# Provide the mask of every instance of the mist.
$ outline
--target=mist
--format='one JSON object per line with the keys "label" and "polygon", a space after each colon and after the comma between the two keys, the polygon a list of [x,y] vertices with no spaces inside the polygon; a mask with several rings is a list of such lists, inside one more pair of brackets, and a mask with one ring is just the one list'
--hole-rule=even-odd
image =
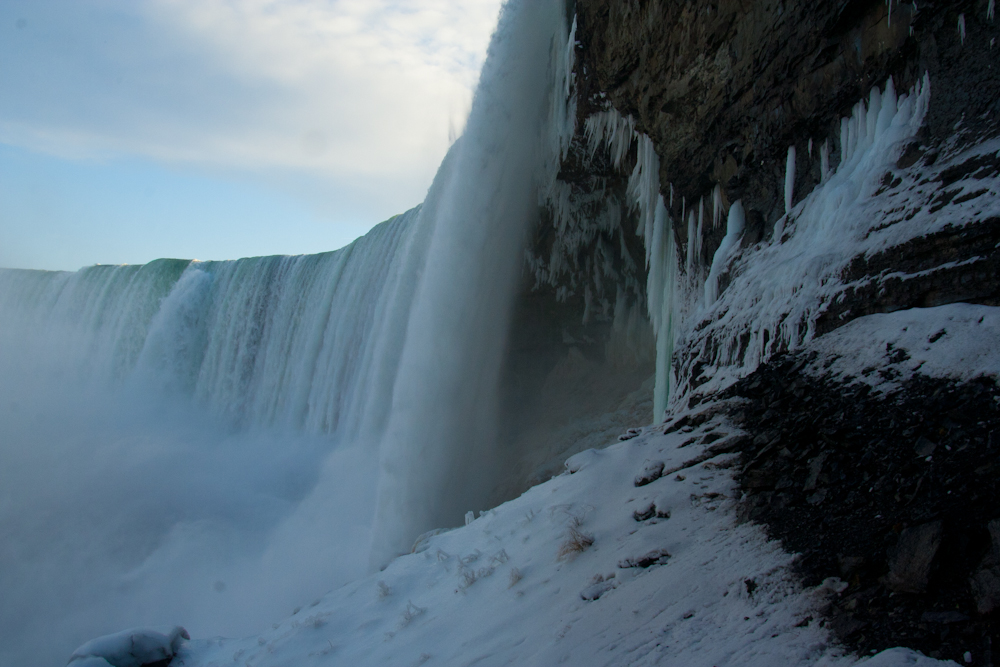
{"label": "mist", "polygon": [[372,510],[371,450],[273,428],[253,432],[237,431],[187,397],[162,387],[139,384],[134,378],[121,390],[59,370],[75,364],[52,349],[20,350],[14,359],[6,347],[0,375],[0,419],[4,444],[0,449],[0,598],[0,664],[61,665],[74,647],[90,638],[129,627],[181,623],[200,636],[239,636],[265,626],[365,571]]}

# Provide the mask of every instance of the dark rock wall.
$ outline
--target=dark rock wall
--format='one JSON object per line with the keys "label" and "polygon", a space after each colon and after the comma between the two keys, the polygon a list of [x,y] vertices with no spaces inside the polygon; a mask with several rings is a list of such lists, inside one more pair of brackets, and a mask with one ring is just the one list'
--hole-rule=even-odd
{"label": "dark rock wall", "polygon": [[[1000,536],[997,449],[1000,444],[1000,393],[994,380],[983,378],[964,383],[920,376],[901,381],[899,390],[884,396],[870,391],[867,385],[813,377],[802,370],[810,360],[801,354],[775,358],[727,390],[734,419],[751,435],[744,439],[743,464],[737,476],[744,494],[740,510],[744,517],[764,524],[769,534],[800,555],[795,567],[807,585],[818,585],[828,577],[840,577],[848,586],[809,622],[823,623],[846,645],[861,655],[901,645],[915,648],[931,656],[977,666],[993,665],[993,646],[1000,650],[1000,626],[996,612],[1000,604],[1000,547],[992,546]],[[891,376],[892,368],[872,371]]]}
{"label": "dark rock wall", "polygon": [[[661,159],[660,183],[675,186],[674,218],[679,221],[682,199],[689,205],[702,197],[708,199],[715,184],[722,184],[725,204],[741,198],[748,213],[747,242],[765,238],[783,212],[784,169],[788,146],[797,146],[796,201],[819,181],[819,145],[829,138],[833,165],[838,161],[839,120],[875,86],[893,76],[897,90],[907,89],[926,72],[932,80],[931,106],[922,139],[929,147],[940,147],[953,133],[957,122],[968,141],[996,132],[996,112],[1000,103],[1000,81],[994,69],[998,53],[990,41],[1000,35],[997,23],[987,19],[988,0],[953,2],[888,3],[883,0],[842,0],[835,2],[624,0],[578,0],[578,78],[581,120],[608,98],[616,109],[635,118],[638,130],[650,136]],[[700,263],[709,264],[725,230],[707,230]],[[675,230],[680,248],[685,248],[687,226],[679,223]],[[963,42],[957,26],[963,14],[966,34]]]}

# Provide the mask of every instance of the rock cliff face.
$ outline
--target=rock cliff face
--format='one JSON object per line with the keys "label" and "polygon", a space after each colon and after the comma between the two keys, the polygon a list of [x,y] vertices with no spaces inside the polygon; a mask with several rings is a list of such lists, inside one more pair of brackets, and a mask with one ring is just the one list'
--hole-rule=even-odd
{"label": "rock cliff face", "polygon": [[[718,183],[727,202],[741,198],[748,213],[750,242],[767,236],[783,212],[782,194],[788,147],[796,146],[795,192],[798,198],[809,192],[820,180],[819,146],[828,140],[836,163],[838,123],[869,90],[892,76],[899,91],[908,88],[927,72],[934,91],[921,142],[900,166],[912,164],[926,153],[936,154],[957,131],[961,141],[971,142],[996,133],[1000,87],[993,41],[1000,33],[988,13],[989,1],[907,3],[858,0],[816,3],[761,0],[746,2],[580,0],[577,4],[579,52],[580,116],[585,118],[605,96],[617,110],[634,118],[637,130],[650,136],[660,158],[660,182],[672,184],[678,193],[671,211],[679,218],[682,197],[689,203],[708,196]],[[721,236],[703,243],[700,262],[709,262]],[[682,246],[687,232],[680,224],[675,230]]]}
{"label": "rock cliff face", "polygon": [[[659,184],[667,206],[682,273],[707,272],[725,234],[725,224],[686,224],[693,212],[742,201],[747,223],[739,243],[744,250],[772,239],[776,223],[784,216],[789,150],[794,147],[791,202],[800,202],[822,181],[824,159],[832,170],[841,162],[841,119],[849,117],[858,102],[891,80],[896,91],[906,91],[926,76],[931,85],[930,104],[919,132],[882,180],[888,195],[920,193],[901,206],[943,215],[973,200],[993,197],[988,187],[970,190],[966,184],[1000,175],[1000,160],[989,150],[962,156],[962,151],[1000,135],[1000,78],[995,71],[1000,33],[990,1],[898,3],[879,0],[844,0],[830,3],[649,1],[580,0],[573,5],[577,22],[577,134],[559,179],[580,198],[596,195],[615,210],[615,224],[603,226],[598,238],[575,243],[561,264],[574,270],[546,273],[550,288],[582,312],[603,297],[606,316],[615,298],[607,285],[622,284],[623,271],[606,275],[603,284],[587,284],[587,267],[599,266],[613,244],[634,267],[629,284],[636,303],[644,301],[647,261],[634,235],[637,222],[626,179],[638,159],[635,145],[619,157],[591,140],[586,121],[611,108],[629,119],[637,133],[648,136],[659,160]],[[990,304],[1000,303],[1000,285],[996,276],[997,219],[980,208],[925,234],[855,257],[838,273],[843,289],[818,307],[815,330],[828,331],[860,315],[963,301]],[[533,250],[543,265],[565,234],[549,215],[537,234]],[[734,276],[724,270],[718,282],[723,290]],[[685,375],[683,352],[673,363]]]}
{"label": "rock cliff face", "polygon": [[[992,646],[1000,637],[993,613],[1000,588],[994,581],[1000,486],[992,472],[997,432],[995,381],[931,378],[917,370],[889,394],[859,389],[854,380],[799,372],[809,359],[796,350],[862,316],[958,303],[1000,306],[1000,45],[994,0],[923,1],[849,0],[813,3],[773,0],[576,0],[577,132],[558,177],[559,196],[550,195],[529,253],[529,276],[519,310],[522,322],[538,313],[514,344],[548,350],[547,370],[571,347],[596,363],[607,363],[607,342],[621,326],[619,311],[642,306],[652,316],[657,256],[643,240],[634,182],[649,159],[638,143],[595,130],[602,113],[652,145],[671,244],[666,290],[674,295],[668,354],[673,371],[672,411],[721,400],[748,433],[741,472],[746,518],[764,523],[790,549],[805,554],[799,567],[807,584],[843,576],[849,587],[822,621],[858,653],[902,644],[971,664],[992,665]],[[805,199],[851,159],[847,118],[866,124],[865,110],[908,90],[912,104],[929,80],[929,102],[916,129],[860,189],[865,204],[848,212],[866,218],[842,231],[853,243],[836,243],[837,226],[801,240],[825,204]],[[706,220],[740,200],[746,225],[735,233],[736,248],[713,268],[728,226]],[[779,289],[782,271],[771,264],[804,254],[811,257],[799,280]],[[711,266],[721,293],[715,305],[703,295]],[[942,449],[915,462],[912,451],[939,443]],[[886,365],[904,358],[886,346]],[[651,371],[646,357],[631,372]],[[510,372],[512,387],[528,372]],[[877,121],[867,114],[869,136]]]}
{"label": "rock cliff face", "polygon": [[[786,230],[786,180],[791,204],[802,201],[842,159],[842,121],[889,80],[902,93],[926,78],[930,83],[930,102],[919,131],[884,173],[880,190],[898,201],[872,212],[872,229],[905,228],[916,211],[943,221],[925,233],[897,234],[895,241],[859,248],[833,273],[838,283],[797,327],[823,334],[861,315],[961,301],[1000,304],[996,245],[1000,238],[990,185],[974,186],[1000,174],[996,151],[979,150],[1000,133],[1000,78],[995,71],[1000,31],[990,0],[906,3],[880,0],[843,0],[828,3],[587,0],[578,0],[568,8],[575,15],[577,131],[558,178],[559,192],[551,195],[530,251],[533,274],[526,282],[521,311],[531,302],[558,302],[562,320],[545,335],[558,343],[559,331],[591,324],[591,356],[600,357],[618,301],[646,309],[649,256],[636,232],[642,228],[628,175],[640,159],[634,142],[616,150],[596,139],[590,121],[610,110],[627,119],[636,134],[647,136],[658,160],[659,189],[666,205],[680,273],[689,290],[703,282],[726,233],[725,222],[700,222],[739,199],[747,215],[739,241],[744,265],[755,263],[754,248],[772,241],[776,223]],[[685,312],[687,330],[703,331],[700,344],[682,335],[672,361],[676,382],[689,388],[702,384],[701,368],[719,364],[710,351],[725,348],[734,331],[716,332]],[[738,272],[725,264],[716,279],[722,293]],[[768,353],[781,351],[796,341],[770,342]],[[576,201],[571,216],[561,210],[560,198]]]}
{"label": "rock cliff face", "polygon": [[[597,362],[604,358],[616,311],[651,310],[647,292],[650,248],[644,248],[633,180],[640,154],[632,140],[613,146],[595,133],[592,121],[609,111],[627,119],[629,131],[647,137],[658,161],[658,179],[687,302],[674,308],[685,320],[672,361],[675,384],[697,401],[706,368],[738,363],[746,370],[803,340],[777,340],[775,330],[764,330],[764,352],[757,361],[744,340],[725,360],[716,357],[736,338],[752,333],[712,325],[722,315],[697,312],[692,294],[701,288],[728,229],[717,217],[739,199],[746,215],[735,259],[722,264],[715,281],[721,291],[758,261],[758,249],[774,241],[775,225],[786,233],[800,213],[786,212],[786,202],[799,203],[843,162],[843,122],[889,81],[901,93],[929,80],[929,104],[919,129],[880,178],[886,205],[868,211],[871,235],[893,227],[893,238],[873,245],[858,244],[824,280],[829,288],[806,313],[789,313],[779,326],[822,335],[862,315],[958,302],[999,304],[1000,229],[994,179],[1000,174],[1000,159],[988,143],[1000,135],[1000,77],[996,72],[1000,33],[992,0],[904,3],[893,0],[843,0],[821,3],[771,1],[576,0],[567,7],[576,20],[575,86],[577,129],[529,250],[529,269],[517,315],[514,336],[515,353],[543,349],[550,369],[571,346]],[[919,213],[926,231],[905,232]],[[512,370],[511,384],[524,386],[523,372]],[[511,369],[532,366],[515,360]]]}

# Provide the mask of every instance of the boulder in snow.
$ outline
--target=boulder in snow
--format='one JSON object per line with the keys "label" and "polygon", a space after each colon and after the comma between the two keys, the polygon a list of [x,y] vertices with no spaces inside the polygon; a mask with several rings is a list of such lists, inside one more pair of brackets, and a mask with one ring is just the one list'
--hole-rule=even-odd
{"label": "boulder in snow", "polygon": [[184,627],[176,626],[166,632],[145,628],[136,628],[94,639],[74,650],[67,667],[141,667],[149,665],[167,665],[176,654],[184,640],[191,639]]}
{"label": "boulder in snow", "polygon": [[888,573],[884,579],[885,585],[893,591],[911,593],[923,593],[926,589],[933,560],[941,543],[942,529],[941,521],[935,521],[906,529],[901,532],[898,544],[891,554]]}
{"label": "boulder in snow", "polygon": [[634,484],[637,487],[647,485],[657,480],[663,475],[665,464],[661,461],[647,462],[642,472],[635,477]]}

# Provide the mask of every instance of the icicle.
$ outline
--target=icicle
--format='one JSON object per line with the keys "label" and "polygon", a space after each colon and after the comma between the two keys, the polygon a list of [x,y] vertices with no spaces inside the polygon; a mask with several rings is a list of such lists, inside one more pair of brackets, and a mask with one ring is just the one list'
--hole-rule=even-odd
{"label": "icicle", "polygon": [[829,179],[830,175],[829,148],[829,141],[825,140],[820,148],[821,174],[821,182],[825,182]]}
{"label": "icicle", "polygon": [[786,160],[786,168],[784,190],[784,195],[785,213],[787,214],[791,211],[793,199],[793,195],[795,175],[796,152],[795,145],[789,147]]}
{"label": "icicle", "polygon": [[[703,310],[695,310],[696,324],[686,326],[685,350],[692,350],[691,360],[683,362],[686,368],[712,368],[710,383],[746,375],[778,350],[793,349],[816,336],[819,296],[832,293],[827,281],[836,281],[852,255],[877,245],[861,232],[871,229],[879,222],[864,215],[868,210],[866,190],[877,183],[898,157],[897,151],[915,135],[926,116],[930,98],[929,76],[925,75],[906,95],[895,90],[893,82],[887,80],[877,96],[869,94],[841,124],[842,158],[839,165],[831,166],[830,152],[837,148],[835,138],[820,143],[819,150],[823,183],[795,205],[796,219],[793,223],[787,214],[778,219],[771,241],[764,248],[768,262],[739,262],[738,219],[731,215],[731,226],[713,259],[703,295]],[[687,396],[696,388],[689,382],[676,389],[681,396]],[[731,276],[732,282],[720,296],[722,276]],[[852,248],[834,255],[829,248]]]}
{"label": "icicle", "polygon": [[697,228],[695,251],[696,256],[700,258],[702,244],[704,221],[704,212],[705,208],[704,203],[704,196],[699,201],[698,221]]}
{"label": "icicle", "polygon": [[[897,112],[897,98],[892,77],[890,77],[887,82],[885,90],[881,95],[881,102],[875,125],[875,135],[879,135],[888,130]],[[872,141],[875,141],[873,136]]]}
{"label": "icicle", "polygon": [[849,120],[848,118],[841,118],[840,140],[841,150],[841,164],[846,164],[846,163],[850,157],[850,148],[849,137],[850,133]]}
{"label": "icicle", "polygon": [[924,76],[921,82],[914,86],[912,95],[917,96],[911,113],[909,122],[914,133],[922,124],[925,116],[929,108],[930,98],[930,84],[929,73],[925,72]]}
{"label": "icicle", "polygon": [[[585,131],[592,156],[602,144],[610,151],[615,167],[619,168],[633,141],[637,141],[637,161],[628,179],[627,190],[631,206],[638,209],[639,217],[636,232],[644,241],[646,266],[648,270],[646,290],[647,308],[656,340],[656,371],[654,387],[654,419],[662,420],[670,392],[670,375],[674,336],[675,286],[679,266],[671,219],[660,191],[659,158],[649,137],[635,131],[633,118],[622,117],[615,109],[595,114],[585,120]],[[695,259],[700,253],[701,242],[699,232],[693,233],[694,215],[690,216],[687,267],[693,269]],[[630,259],[623,236],[619,234],[622,259]],[[681,223],[686,219],[686,198],[682,198]],[[674,189],[671,183],[669,187],[669,205],[674,206]],[[562,287],[557,290],[557,297],[567,298]]]}
{"label": "icicle", "polygon": [[585,135],[587,139],[591,157],[595,154],[597,149],[603,145],[607,147],[616,168],[620,168],[622,161],[627,154],[636,136],[634,129],[634,120],[630,117],[623,117],[614,109],[596,113],[585,119]]}
{"label": "icicle", "polygon": [[575,14],[574,16],[564,55],[563,71],[564,83],[564,93],[567,98],[571,95],[574,75],[573,71],[575,62],[575,51],[577,24],[577,18]]}
{"label": "icicle", "polygon": [[676,266],[677,268],[676,248],[670,222],[662,195],[656,197],[653,235],[647,242],[647,250],[652,256],[647,285],[647,306],[656,339],[656,353],[654,389],[654,421],[659,422],[663,420],[670,392],[671,363],[673,352],[675,333],[674,329]]}
{"label": "icicle", "polygon": [[575,76],[574,69],[577,20],[575,15],[568,38],[563,47],[561,53],[557,51],[553,55],[553,61],[562,60],[561,68],[557,70],[561,80],[562,98],[553,100],[550,113],[554,126],[558,129],[553,133],[559,142],[559,156],[561,160],[567,157],[576,129],[576,96],[574,90]]}
{"label": "icicle", "polygon": [[853,120],[853,146],[852,153],[856,154],[863,151],[864,145],[864,138],[866,133],[867,117],[867,108],[863,99],[857,106],[858,111],[856,116]]}
{"label": "icicle", "polygon": [[808,141],[807,153],[809,158],[811,159],[812,157],[813,144],[813,140],[811,137]]}
{"label": "icicle", "polygon": [[722,202],[721,185],[717,183],[713,191],[713,229],[718,227],[721,220],[723,206]]}
{"label": "icicle", "polygon": [[694,209],[688,213],[688,224],[689,242],[687,264],[687,272],[690,275],[694,268],[694,260],[698,252],[698,228]]}
{"label": "icicle", "polygon": [[987,11],[987,18],[989,21],[993,21],[995,16],[995,0],[989,0]]}
{"label": "icicle", "polygon": [[966,25],[964,13],[959,14],[958,21],[958,30],[960,35],[961,41],[963,45],[966,37]]}
{"label": "icicle", "polygon": [[887,18],[887,27],[891,28],[891,20],[892,4],[892,0],[887,0],[888,7]]}
{"label": "icicle", "polygon": [[[842,164],[846,163],[859,150],[863,143],[864,127],[866,123],[866,106],[863,100],[854,107],[852,117],[842,120]],[[846,141],[844,129],[846,126]]]}
{"label": "icicle", "polygon": [[729,262],[737,247],[745,226],[745,214],[741,203],[738,199],[730,208],[727,223],[727,232],[714,256],[709,276],[705,284],[705,308],[710,307],[718,298],[718,278],[728,266]]}
{"label": "icicle", "polygon": [[651,259],[651,248],[654,231],[655,210],[657,198],[662,199],[659,193],[659,159],[655,151],[651,140],[645,135],[638,135],[637,161],[632,173],[629,178],[627,190],[635,205],[639,208],[640,218],[636,233],[644,238],[646,249],[646,262],[648,267]]}
{"label": "icicle", "polygon": [[870,91],[869,106],[865,117],[864,148],[870,146],[874,140],[877,132],[878,120],[882,105],[882,94],[877,85]]}

